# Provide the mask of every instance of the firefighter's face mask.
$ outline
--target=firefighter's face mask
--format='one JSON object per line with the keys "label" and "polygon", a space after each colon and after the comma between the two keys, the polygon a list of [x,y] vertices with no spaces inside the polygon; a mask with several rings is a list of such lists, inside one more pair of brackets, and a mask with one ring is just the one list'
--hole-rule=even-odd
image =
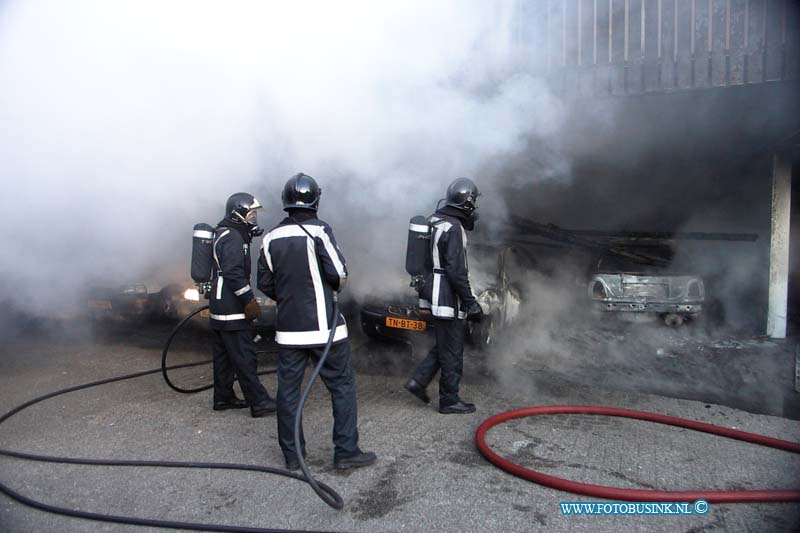
{"label": "firefighter's face mask", "polygon": [[467,208],[468,218],[464,223],[464,228],[468,231],[472,231],[475,224],[479,218],[478,201],[480,194],[479,192],[478,195],[473,197],[471,195],[468,199],[466,204]]}
{"label": "firefighter's face mask", "polygon": [[258,237],[264,234],[264,230],[257,225],[257,212],[255,209],[248,211],[245,218],[245,222],[248,228],[248,231],[251,237]]}
{"label": "firefighter's face mask", "polygon": [[472,211],[477,211],[479,204],[479,199],[482,193],[478,192],[474,196],[471,194],[467,197],[466,204],[467,208]]}
{"label": "firefighter's face mask", "polygon": [[246,227],[248,232],[251,237],[256,237],[261,236],[265,231],[257,225],[257,213],[256,209],[250,209],[243,217],[240,212],[235,213],[235,217],[239,219]]}
{"label": "firefighter's face mask", "polygon": [[479,218],[478,200],[480,195],[480,192],[475,196],[469,196],[466,203],[467,211],[469,217],[468,222],[465,227],[469,232],[474,228],[474,224]]}

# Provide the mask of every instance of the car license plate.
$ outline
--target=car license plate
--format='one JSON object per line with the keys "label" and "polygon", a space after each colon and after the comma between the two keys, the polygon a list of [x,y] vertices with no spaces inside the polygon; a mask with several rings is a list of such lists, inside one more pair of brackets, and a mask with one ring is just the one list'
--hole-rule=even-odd
{"label": "car license plate", "polygon": [[386,317],[385,322],[386,326],[391,328],[404,329],[416,331],[425,331],[426,327],[426,322],[417,320],[406,319],[402,319],[391,317]]}
{"label": "car license plate", "polygon": [[209,309],[205,309],[200,312],[200,316],[206,318],[210,317],[210,313]]}
{"label": "car license plate", "polygon": [[89,307],[95,309],[101,309],[108,310],[112,309],[112,305],[111,301],[107,300],[90,299],[88,302]]}

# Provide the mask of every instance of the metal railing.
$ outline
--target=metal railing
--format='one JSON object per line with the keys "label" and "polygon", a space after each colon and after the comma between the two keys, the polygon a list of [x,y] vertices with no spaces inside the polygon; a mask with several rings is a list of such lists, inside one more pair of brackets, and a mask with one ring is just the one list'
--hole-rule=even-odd
{"label": "metal railing", "polygon": [[800,78],[800,3],[793,0],[527,0],[518,5],[514,23],[515,63],[518,67],[547,77],[557,91],[582,96],[604,94],[629,94],[670,91],[762,83]]}

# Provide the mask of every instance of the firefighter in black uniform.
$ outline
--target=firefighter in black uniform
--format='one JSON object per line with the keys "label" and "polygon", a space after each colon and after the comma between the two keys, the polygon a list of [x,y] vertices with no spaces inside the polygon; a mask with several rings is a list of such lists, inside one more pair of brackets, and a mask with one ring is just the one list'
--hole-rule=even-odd
{"label": "firefighter in black uniform", "polygon": [[334,292],[343,289],[347,278],[345,260],[336,243],[330,226],[317,218],[321,190],[313,177],[298,173],[287,181],[282,194],[283,208],[289,215],[264,237],[258,264],[258,288],[277,302],[277,323],[275,340],[281,347],[278,366],[278,437],[288,470],[299,469],[298,453],[305,455],[305,440],[300,429],[301,450],[296,450],[293,436],[295,415],[299,402],[301,385],[308,359],[318,361],[330,335],[331,328],[335,328],[332,346],[320,375],[331,396],[334,422],[333,433],[335,468],[344,469],[372,465],[376,459],[375,453],[361,451],[358,446],[356,391],[346,324],[341,313],[336,317],[335,324],[330,324]]}
{"label": "firefighter in black uniform", "polygon": [[464,319],[479,322],[483,316],[483,312],[471,288],[467,258],[467,231],[472,231],[478,218],[477,199],[480,194],[475,184],[467,178],[458,178],[448,186],[445,200],[446,204],[427,219],[431,228],[431,255],[433,266],[432,272],[426,272],[420,295],[420,308],[430,309],[435,321],[435,344],[426,357],[417,367],[404,387],[425,403],[431,402],[425,390],[437,372],[441,371],[439,385],[439,412],[443,414],[475,412],[475,405],[462,400],[459,395],[459,387],[463,366],[463,352],[465,328]]}
{"label": "firefighter in black uniform", "polygon": [[[257,226],[256,210],[262,207],[258,200],[248,193],[236,193],[229,198],[226,204],[226,214],[215,230],[213,248],[212,290],[210,297],[210,325],[213,332],[212,348],[214,376],[214,390],[213,409],[219,411],[250,406],[252,416],[258,418],[276,411],[276,404],[258,379],[253,321],[262,313],[250,285],[251,266],[250,244],[253,237],[260,236],[264,231]],[[236,375],[246,400],[236,398],[233,388]]]}

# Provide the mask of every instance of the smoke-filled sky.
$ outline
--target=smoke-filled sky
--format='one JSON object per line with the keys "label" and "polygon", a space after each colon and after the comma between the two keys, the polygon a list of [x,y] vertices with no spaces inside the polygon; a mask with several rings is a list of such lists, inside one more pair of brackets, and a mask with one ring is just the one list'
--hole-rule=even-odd
{"label": "smoke-filled sky", "polygon": [[324,190],[320,216],[332,222],[355,273],[369,271],[355,259],[374,243],[371,261],[388,257],[402,273],[405,225],[413,214],[427,214],[453,178],[471,175],[484,188],[487,206],[500,202],[474,174],[490,160],[520,149],[524,134],[548,135],[557,132],[564,109],[536,77],[510,71],[510,32],[514,3],[473,1],[401,2],[294,2],[98,1],[11,1],[0,4],[0,174],[6,239],[0,261],[4,291],[29,310],[42,310],[87,283],[112,284],[142,280],[157,284],[187,278],[191,227],[195,222],[218,222],[227,196],[241,190],[255,192],[267,207],[260,215],[263,226],[280,220],[279,200],[282,183],[299,170],[316,177]]}
{"label": "smoke-filled sky", "polygon": [[736,246],[744,261],[719,261],[732,255],[727,247],[705,258],[679,249],[676,258],[698,272],[736,280],[762,280],[767,240],[770,144],[797,126],[798,98],[790,89],[724,89],[669,96],[564,100],[531,68],[545,63],[543,46],[519,43],[519,27],[542,33],[539,10],[546,3],[507,0],[227,2],[177,1],[0,1],[0,203],[5,221],[0,283],[3,298],[28,311],[43,312],[73,301],[85,286],[146,282],[152,290],[172,281],[188,282],[191,227],[198,222],[217,223],[222,216],[225,199],[238,190],[255,193],[266,207],[258,217],[267,228],[281,219],[280,191],[287,178],[301,171],[316,177],[323,189],[320,216],[332,224],[351,270],[350,289],[360,298],[409,288],[403,269],[407,220],[415,214],[429,214],[452,179],[472,176],[483,191],[480,228],[490,240],[500,236],[509,212],[570,228],[654,231],[749,231],[761,234],[758,246]]}

